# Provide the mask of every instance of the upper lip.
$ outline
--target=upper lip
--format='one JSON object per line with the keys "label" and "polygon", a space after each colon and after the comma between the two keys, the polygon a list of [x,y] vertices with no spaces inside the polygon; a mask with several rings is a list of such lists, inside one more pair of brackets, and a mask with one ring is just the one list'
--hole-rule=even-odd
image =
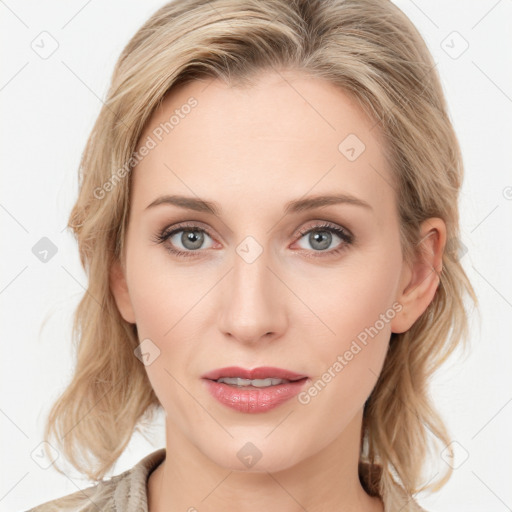
{"label": "upper lip", "polygon": [[255,379],[276,378],[292,381],[298,380],[308,377],[305,375],[296,373],[285,369],[274,367],[259,367],[251,369],[245,369],[240,367],[232,366],[213,370],[202,375],[201,378],[205,379],[214,380],[225,377],[238,377],[251,380]]}

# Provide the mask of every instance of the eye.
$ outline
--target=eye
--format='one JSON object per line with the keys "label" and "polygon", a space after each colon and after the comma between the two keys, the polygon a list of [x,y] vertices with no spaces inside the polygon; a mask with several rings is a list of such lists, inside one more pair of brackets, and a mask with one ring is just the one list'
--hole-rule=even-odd
{"label": "eye", "polygon": [[[316,257],[320,256],[337,254],[345,250],[353,243],[354,237],[346,230],[330,223],[322,223],[324,224],[314,226],[300,230],[298,234],[301,235],[301,238],[305,238],[307,243],[311,246],[313,251],[320,254],[310,254],[311,257]],[[333,241],[333,233],[335,238],[342,239],[342,243],[338,245],[338,247],[331,251],[325,250],[330,247]]]}
{"label": "eye", "polygon": [[195,224],[182,224],[171,230],[166,229],[157,235],[153,240],[154,242],[164,244],[167,250],[172,254],[182,257],[187,257],[196,256],[200,249],[205,249],[210,247],[203,247],[205,236],[212,239],[205,229],[201,228]]}
{"label": "eye", "polygon": [[[296,236],[300,237],[300,239],[305,238],[312,248],[302,247],[307,250],[306,257],[314,257],[331,256],[339,253],[345,250],[353,243],[354,239],[353,235],[343,228],[325,222],[299,231]],[[154,243],[163,244],[168,252],[179,257],[192,257],[200,255],[202,249],[212,248],[213,243],[206,247],[203,246],[207,237],[212,240],[206,229],[200,227],[194,223],[187,223],[176,226],[171,229],[166,228],[162,232],[157,234],[153,239]],[[336,237],[342,241],[334,250],[325,250],[330,248],[333,241],[333,234],[335,242]]]}

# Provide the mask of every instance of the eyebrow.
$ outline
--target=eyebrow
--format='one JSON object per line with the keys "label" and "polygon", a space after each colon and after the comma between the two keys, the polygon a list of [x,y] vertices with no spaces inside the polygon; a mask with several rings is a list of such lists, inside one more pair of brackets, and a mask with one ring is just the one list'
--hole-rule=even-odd
{"label": "eyebrow", "polygon": [[[339,204],[345,204],[359,206],[369,210],[373,210],[372,206],[365,201],[350,194],[343,193],[334,195],[318,195],[291,201],[286,204],[284,210],[284,214],[297,213],[321,207]],[[156,199],[146,207],[146,210],[162,204],[174,205],[186,209],[199,212],[210,213],[220,217],[222,209],[217,203],[199,198],[177,195],[164,195]]]}

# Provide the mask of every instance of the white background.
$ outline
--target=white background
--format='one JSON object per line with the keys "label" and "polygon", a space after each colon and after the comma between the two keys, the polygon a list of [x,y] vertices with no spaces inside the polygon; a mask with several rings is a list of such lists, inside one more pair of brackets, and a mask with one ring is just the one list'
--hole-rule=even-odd
{"label": "white background", "polygon": [[[161,1],[25,1],[0,1],[0,33],[3,61],[0,71],[0,99],[2,108],[0,213],[3,247],[0,281],[0,302],[2,338],[0,427],[2,443],[0,493],[0,511],[22,510],[90,485],[76,475],[64,476],[52,469],[40,468],[29,455],[42,440],[43,426],[50,406],[72,375],[70,334],[72,314],[86,286],[86,277],[79,263],[77,245],[64,227],[77,194],[77,171],[80,155],[106,93],[113,67],[124,45],[146,19],[165,2]],[[512,23],[511,0],[453,1],[402,0],[394,2],[408,15],[427,41],[442,79],[452,119],[463,150],[466,175],[460,204],[462,240],[469,250],[462,260],[481,302],[481,322],[473,315],[470,355],[464,359],[452,358],[433,383],[432,393],[457,443],[454,476],[436,496],[417,495],[417,499],[428,511],[512,511],[511,474],[507,460],[511,458],[512,378],[510,370],[512,314],[511,234],[512,230],[512,174],[510,170],[512,138],[512,52],[506,28]],[[137,434],[112,471],[115,475],[131,467],[147,454],[164,445],[162,417],[151,443]],[[30,46],[42,31],[48,31],[58,43],[58,49],[47,59],[40,58]],[[46,264],[35,257],[31,248],[43,237],[49,237],[59,250]],[[470,46],[457,59],[452,56],[462,48],[463,38]]]}

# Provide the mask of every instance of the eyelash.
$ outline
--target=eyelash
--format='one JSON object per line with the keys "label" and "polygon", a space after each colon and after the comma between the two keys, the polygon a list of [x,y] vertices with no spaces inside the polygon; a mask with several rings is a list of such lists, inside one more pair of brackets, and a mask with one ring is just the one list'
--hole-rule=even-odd
{"label": "eyelash", "polygon": [[[355,238],[350,233],[343,229],[329,223],[323,223],[307,228],[303,228],[297,232],[298,237],[297,240],[301,238],[312,231],[328,231],[337,235],[343,241],[338,248],[330,251],[314,251],[319,254],[308,254],[306,257],[316,258],[336,255],[348,249],[349,246],[353,244]],[[153,238],[153,242],[159,244],[163,244],[173,235],[182,231],[196,231],[205,233],[211,238],[213,238],[206,229],[202,228],[195,224],[186,223],[177,226],[169,232],[167,227]],[[183,251],[175,249],[169,246],[165,246],[166,250],[172,254],[179,257],[195,257],[199,251]]]}

